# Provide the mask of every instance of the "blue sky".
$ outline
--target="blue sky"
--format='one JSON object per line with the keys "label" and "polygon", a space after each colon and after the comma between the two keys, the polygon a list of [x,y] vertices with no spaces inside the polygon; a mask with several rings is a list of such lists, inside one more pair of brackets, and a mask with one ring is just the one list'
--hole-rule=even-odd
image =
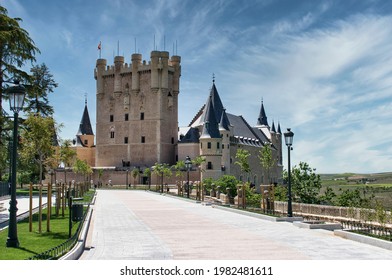
{"label": "blue sky", "polygon": [[392,171],[392,50],[392,2],[373,0],[354,1],[234,0],[175,0],[161,1],[100,0],[96,1],[80,0],[57,1],[53,0],[0,0],[0,4],[7,8],[10,16],[23,18],[22,27],[26,29],[41,51],[37,58],[37,64],[46,63],[59,86],[49,99],[55,109],[55,119],[64,126],[60,135],[62,139],[72,139],[77,132],[84,106],[84,97],[87,92],[91,122],[95,124],[95,83],[93,72],[98,55],[97,44],[102,41],[102,57],[112,64],[119,40],[121,53],[129,64],[131,54],[138,51],[146,61],[154,48],[173,52],[173,44],[177,43],[175,50],[182,58],[182,74],[180,87],[179,112],[180,126],[187,125],[206,100],[212,83],[212,73],[215,73],[217,89],[228,112],[244,116],[251,125],[256,124],[262,97],[270,123],[280,121],[283,132],[289,126],[295,134],[292,156],[293,165],[305,160],[320,173],[351,172],[377,172]]}

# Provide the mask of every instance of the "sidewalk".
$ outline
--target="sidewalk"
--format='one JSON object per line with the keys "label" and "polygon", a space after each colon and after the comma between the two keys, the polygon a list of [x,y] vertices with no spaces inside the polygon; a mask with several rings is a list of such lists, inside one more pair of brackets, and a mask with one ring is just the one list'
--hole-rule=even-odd
{"label": "sidewalk", "polygon": [[[6,221],[8,221],[9,217],[9,203],[10,199],[4,199],[6,200],[1,200],[0,203],[3,203],[3,208],[0,209],[0,230],[7,226]],[[18,207],[17,216],[19,216],[29,212],[29,198],[28,196],[25,196],[21,197],[17,197],[17,209]],[[39,206],[39,198],[37,197],[33,197],[33,209]],[[47,196],[42,198],[42,204],[46,204],[47,200]],[[21,217],[22,220],[25,217]]]}
{"label": "sidewalk", "polygon": [[313,230],[298,228],[291,223],[283,222],[273,222],[239,214],[185,200],[143,191],[98,190],[88,237],[88,245],[80,260],[156,260],[169,259],[192,260],[241,260],[343,260],[392,260],[392,251],[345,239],[337,236],[332,232],[324,230]]}

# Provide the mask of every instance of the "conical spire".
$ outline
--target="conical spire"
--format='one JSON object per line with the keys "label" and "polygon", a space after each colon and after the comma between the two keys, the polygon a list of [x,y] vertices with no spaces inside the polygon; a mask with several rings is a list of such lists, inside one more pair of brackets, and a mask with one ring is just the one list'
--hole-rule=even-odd
{"label": "conical spire", "polygon": [[263,103],[263,99],[261,102],[261,107],[259,115],[257,122],[257,125],[260,126],[267,126],[269,127],[267,118],[264,107]]}
{"label": "conical spire", "polygon": [[272,124],[271,132],[277,133],[276,132],[274,121],[273,120]]}
{"label": "conical spire", "polygon": [[218,123],[216,119],[214,106],[212,100],[212,96],[210,95],[206,104],[203,117],[203,124],[204,122],[203,131],[201,137],[202,138],[206,138],[208,134],[211,138],[220,138],[220,134],[218,128]]}
{"label": "conical spire", "polygon": [[230,123],[228,119],[227,115],[225,111],[227,110],[225,109],[223,109],[220,120],[219,125],[219,130],[224,130],[228,131],[229,129]]}
{"label": "conical spire", "polygon": [[222,113],[222,112],[224,108],[221,100],[215,85],[215,76],[213,79],[213,84],[210,93],[211,98],[212,96],[212,103],[214,107],[215,111],[215,116],[217,121],[220,120]]}
{"label": "conical spire", "polygon": [[85,101],[85,106],[83,114],[79,128],[77,135],[94,135],[91,124],[88,111],[87,104],[87,98]]}
{"label": "conical spire", "polygon": [[279,134],[283,134],[281,132],[280,122],[278,122],[278,129],[277,133]]}

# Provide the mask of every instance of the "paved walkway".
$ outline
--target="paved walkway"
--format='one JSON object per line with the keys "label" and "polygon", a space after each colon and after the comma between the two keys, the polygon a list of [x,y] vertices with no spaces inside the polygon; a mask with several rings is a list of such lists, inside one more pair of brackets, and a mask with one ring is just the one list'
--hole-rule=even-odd
{"label": "paved walkway", "polygon": [[319,260],[364,260],[379,259],[392,260],[392,251],[348,240],[335,236],[331,231],[302,229],[285,222],[272,222],[233,213],[167,196],[141,191],[111,190],[98,190],[97,197],[87,241],[87,249],[80,259],[132,260],[181,259],[187,260],[200,259],[230,259],[293,260],[297,259],[302,260],[314,259]]}
{"label": "paved walkway", "polygon": [[[22,197],[17,197],[17,209],[18,207],[17,215],[20,215],[29,211],[29,198],[28,196],[24,196]],[[9,203],[10,199],[6,199],[4,200],[0,200],[0,203],[4,204],[2,209],[0,209],[0,224],[1,224],[9,219]],[[33,208],[38,207],[39,205],[39,198],[37,197],[33,197]],[[47,199],[46,197],[42,197],[42,204],[46,203]]]}

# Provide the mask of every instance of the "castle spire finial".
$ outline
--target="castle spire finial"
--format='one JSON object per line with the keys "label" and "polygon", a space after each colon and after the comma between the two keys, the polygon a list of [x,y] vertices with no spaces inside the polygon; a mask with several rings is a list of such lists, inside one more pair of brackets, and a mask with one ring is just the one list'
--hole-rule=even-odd
{"label": "castle spire finial", "polygon": [[85,93],[85,106],[87,106],[87,93]]}
{"label": "castle spire finial", "polygon": [[215,74],[213,72],[212,76],[212,80],[214,84],[215,82]]}

